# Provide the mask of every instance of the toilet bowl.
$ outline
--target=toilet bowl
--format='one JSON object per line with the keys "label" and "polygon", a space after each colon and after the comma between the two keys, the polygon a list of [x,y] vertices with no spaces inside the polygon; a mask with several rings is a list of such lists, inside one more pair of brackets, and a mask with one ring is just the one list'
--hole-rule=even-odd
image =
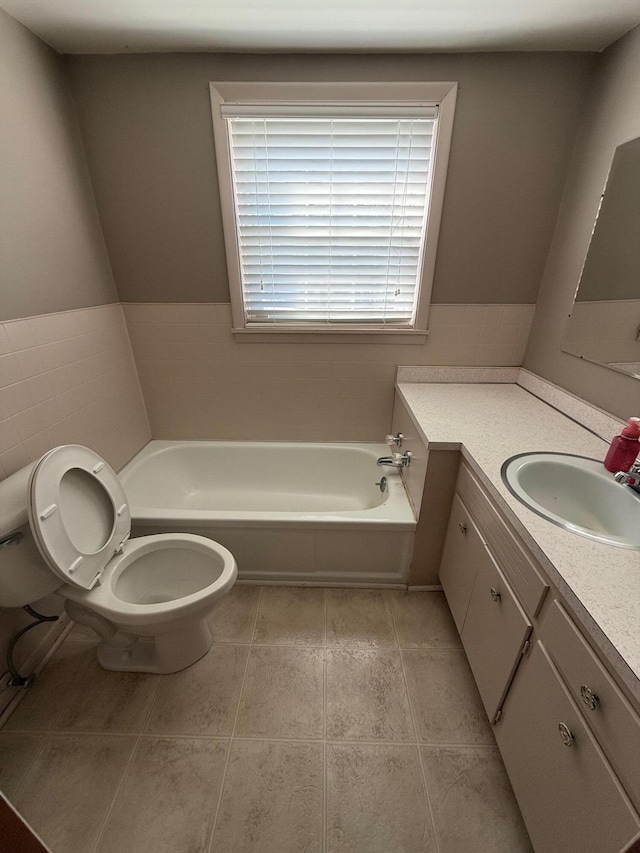
{"label": "toilet bowl", "polygon": [[161,534],[130,539],[131,523],[127,497],[114,470],[96,453],[76,444],[50,450],[31,470],[25,469],[0,483],[0,547],[0,584],[0,606],[19,606],[32,603],[51,591],[65,597],[65,609],[73,620],[92,627],[103,640],[98,647],[98,660],[105,669],[170,673],[185,668],[207,653],[212,641],[206,618],[216,600],[230,589],[238,575],[234,556],[224,547],[207,538],[189,534]]}

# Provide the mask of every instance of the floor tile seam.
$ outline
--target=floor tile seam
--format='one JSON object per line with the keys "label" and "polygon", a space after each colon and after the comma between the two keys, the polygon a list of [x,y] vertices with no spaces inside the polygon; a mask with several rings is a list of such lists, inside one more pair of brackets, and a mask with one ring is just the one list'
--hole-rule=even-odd
{"label": "floor tile seam", "polygon": [[322,835],[321,844],[323,853],[327,853],[327,836],[328,814],[328,778],[327,755],[327,744],[325,739],[322,746],[322,760],[323,764],[322,773],[323,795],[322,812]]}
{"label": "floor tile seam", "polygon": [[199,740],[207,742],[230,742],[231,738],[230,734],[211,734],[180,732],[161,732],[145,731],[140,734],[140,738],[153,739],[182,740]]}
{"label": "floor tile seam", "polygon": [[220,787],[211,825],[210,834],[206,848],[209,853],[213,853],[215,834],[227,779],[227,775],[234,741],[234,737],[243,697],[253,642],[253,638],[263,597],[263,591],[264,587],[260,586],[257,605],[255,610],[246,659],[233,721],[227,747],[224,765],[220,783]]}
{"label": "floor tile seam", "polygon": [[[436,825],[434,808],[431,799],[427,782],[427,775],[425,769],[420,743],[420,735],[417,720],[417,714],[409,687],[409,682],[406,671],[404,657],[400,649],[400,661],[403,680],[407,697],[412,722],[413,730],[417,743],[417,754],[423,786],[423,795],[427,813],[431,824],[435,848],[435,853],[440,853],[441,847],[438,837]],[[396,618],[392,602],[391,607],[394,626],[397,632]]]}
{"label": "floor tile seam", "polygon": [[261,608],[264,596],[263,595],[264,586],[259,586],[258,599],[249,636],[249,644],[251,648],[254,644],[254,639]]}
{"label": "floor tile seam", "polygon": [[46,732],[41,742],[35,752],[31,760],[25,768],[10,798],[6,798],[11,802],[17,798],[25,782],[29,772],[42,752],[44,751],[45,747],[50,739],[50,733]]}
{"label": "floor tile seam", "polygon": [[105,731],[102,729],[52,729],[52,730],[33,732],[19,732],[22,733],[32,733],[58,737],[65,736],[73,737],[96,736],[103,736],[109,738],[139,738],[141,731]]}
{"label": "floor tile seam", "polygon": [[141,733],[138,733],[130,754],[126,763],[107,809],[96,833],[95,840],[90,849],[92,853],[96,853],[104,836],[117,799],[120,792],[123,787],[130,768],[137,753],[141,738]]}
{"label": "floor tile seam", "polygon": [[498,745],[460,742],[444,742],[427,741],[419,743],[420,748],[434,751],[440,749],[457,749],[466,750],[470,749],[496,752],[500,754]]}

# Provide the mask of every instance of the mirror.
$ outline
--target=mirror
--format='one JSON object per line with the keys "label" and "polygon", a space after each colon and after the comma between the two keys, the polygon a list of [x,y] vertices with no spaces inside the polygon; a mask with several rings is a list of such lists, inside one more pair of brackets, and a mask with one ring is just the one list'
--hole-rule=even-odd
{"label": "mirror", "polygon": [[563,351],[631,375],[640,379],[640,138],[619,145],[615,152],[576,293],[573,309],[568,321],[561,347]]}

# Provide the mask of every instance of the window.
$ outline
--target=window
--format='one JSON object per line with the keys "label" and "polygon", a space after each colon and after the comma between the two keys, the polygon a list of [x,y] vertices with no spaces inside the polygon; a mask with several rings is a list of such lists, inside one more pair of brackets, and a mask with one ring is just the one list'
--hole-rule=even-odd
{"label": "window", "polygon": [[423,84],[352,84],[341,86],[297,84],[217,84],[212,84],[213,116],[235,331],[269,335],[277,333],[380,336],[389,340],[409,334],[424,340],[451,127],[455,84],[438,84],[440,98],[428,97]]}

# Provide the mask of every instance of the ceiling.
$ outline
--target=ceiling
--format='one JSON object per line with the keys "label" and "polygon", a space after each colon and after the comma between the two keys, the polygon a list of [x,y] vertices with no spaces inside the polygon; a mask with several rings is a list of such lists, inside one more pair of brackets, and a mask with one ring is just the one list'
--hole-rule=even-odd
{"label": "ceiling", "polygon": [[0,0],[5,10],[61,53],[181,52],[191,51],[335,51],[392,52],[564,50],[601,51],[640,22],[640,0]]}

